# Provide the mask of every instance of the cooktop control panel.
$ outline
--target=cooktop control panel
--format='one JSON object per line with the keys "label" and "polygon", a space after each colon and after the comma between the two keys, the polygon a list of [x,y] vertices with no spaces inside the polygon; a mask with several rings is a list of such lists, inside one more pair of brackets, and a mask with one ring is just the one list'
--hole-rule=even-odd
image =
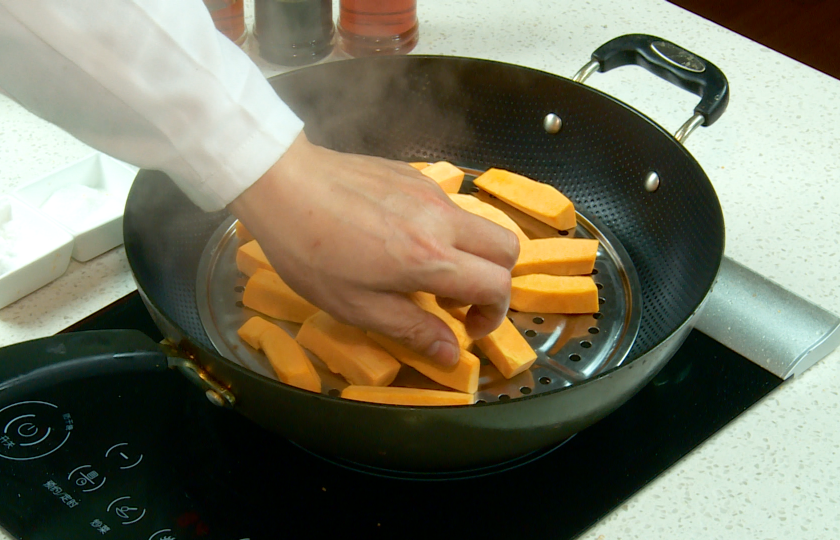
{"label": "cooktop control panel", "polygon": [[181,471],[190,459],[182,453],[195,450],[185,445],[183,419],[172,422],[173,408],[206,407],[199,392],[194,403],[181,398],[194,390],[178,382],[176,373],[124,377],[103,377],[56,386],[43,394],[12,403],[0,403],[0,504],[9,514],[0,515],[0,523],[13,534],[25,539],[86,538],[140,540],[177,540],[215,538],[245,539],[250,537],[240,524],[226,523],[218,517],[207,516],[189,486],[191,476]]}

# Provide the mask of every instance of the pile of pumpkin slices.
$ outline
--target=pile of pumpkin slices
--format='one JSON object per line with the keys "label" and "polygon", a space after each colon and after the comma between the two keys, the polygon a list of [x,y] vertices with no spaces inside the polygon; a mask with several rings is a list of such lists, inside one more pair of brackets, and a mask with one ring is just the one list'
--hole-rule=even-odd
{"label": "pile of pumpkin slices", "polygon": [[[265,354],[280,381],[313,392],[322,392],[321,378],[304,350],[309,350],[333,372],[343,377],[349,383],[341,392],[342,398],[376,403],[415,406],[469,405],[474,403],[479,380],[480,360],[473,351],[480,351],[505,378],[509,379],[529,369],[538,356],[510,320],[505,319],[501,326],[485,337],[474,341],[469,337],[463,321],[470,306],[448,310],[441,307],[433,295],[420,291],[409,296],[418,306],[440,318],[452,329],[460,345],[460,359],[454,366],[444,367],[385,336],[340,323],[295,293],[274,270],[257,242],[241,223],[236,222],[236,234],[240,242],[236,257],[237,269],[248,277],[242,300],[245,307],[260,314],[248,319],[238,331],[239,337],[251,347]],[[410,163],[424,175],[437,183],[459,207],[513,231],[520,239],[520,256],[512,272],[511,309],[531,313],[585,314],[598,312],[598,290],[591,275],[599,246],[598,240],[557,235],[561,231],[573,231],[576,226],[576,214],[572,202],[555,188],[506,170],[490,169],[473,180],[478,192],[471,194],[459,194],[465,174],[447,161],[435,163]],[[409,366],[448,390],[392,386],[403,365]],[[301,324],[294,337],[271,319]]]}

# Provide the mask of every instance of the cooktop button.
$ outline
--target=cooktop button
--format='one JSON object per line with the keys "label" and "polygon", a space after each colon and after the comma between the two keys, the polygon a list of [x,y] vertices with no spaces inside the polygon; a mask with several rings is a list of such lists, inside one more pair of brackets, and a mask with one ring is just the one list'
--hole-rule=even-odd
{"label": "cooktop button", "polygon": [[118,443],[109,448],[106,452],[105,457],[115,460],[119,464],[119,468],[123,470],[132,469],[141,463],[143,458],[143,454],[136,454],[130,449],[128,443]]}
{"label": "cooktop button", "polygon": [[107,507],[107,511],[114,513],[121,521],[121,525],[131,525],[141,520],[146,515],[146,509],[140,507],[132,503],[130,496],[123,496],[112,501]]}
{"label": "cooktop button", "polygon": [[62,414],[58,407],[51,403],[40,401],[23,401],[0,408],[0,458],[18,461],[24,461],[36,459],[46,456],[56,451],[68,441],[73,428],[73,420],[69,413]]}
{"label": "cooktop button", "polygon": [[68,476],[68,480],[74,482],[76,486],[83,488],[81,492],[90,492],[95,491],[102,487],[106,481],[106,477],[101,475],[90,465],[83,465],[74,469]]}

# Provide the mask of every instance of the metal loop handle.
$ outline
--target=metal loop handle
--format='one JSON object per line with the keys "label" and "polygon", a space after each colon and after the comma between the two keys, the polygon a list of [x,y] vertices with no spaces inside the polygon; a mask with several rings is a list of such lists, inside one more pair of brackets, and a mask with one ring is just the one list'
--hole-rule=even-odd
{"label": "metal loop handle", "polygon": [[701,97],[701,101],[694,109],[695,114],[678,129],[673,137],[682,144],[697,127],[711,125],[720,117],[727,107],[729,98],[729,88],[727,79],[720,69],[706,60],[674,44],[657,37],[640,34],[633,34],[618,37],[599,47],[593,54],[591,60],[574,75],[573,80],[582,83],[597,71],[605,72],[624,65],[638,65],[650,72],[676,85]]}

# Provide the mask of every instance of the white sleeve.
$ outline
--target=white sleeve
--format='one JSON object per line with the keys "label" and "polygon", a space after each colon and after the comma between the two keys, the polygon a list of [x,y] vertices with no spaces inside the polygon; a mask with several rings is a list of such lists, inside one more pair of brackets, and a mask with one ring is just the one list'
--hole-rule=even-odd
{"label": "white sleeve", "polygon": [[55,124],[96,149],[140,167],[165,171],[196,204],[207,211],[221,209],[259,178],[282,155],[302,129],[302,123],[278,97],[254,63],[238,47],[216,30],[202,0],[0,0],[0,85],[8,95],[34,113]]}

